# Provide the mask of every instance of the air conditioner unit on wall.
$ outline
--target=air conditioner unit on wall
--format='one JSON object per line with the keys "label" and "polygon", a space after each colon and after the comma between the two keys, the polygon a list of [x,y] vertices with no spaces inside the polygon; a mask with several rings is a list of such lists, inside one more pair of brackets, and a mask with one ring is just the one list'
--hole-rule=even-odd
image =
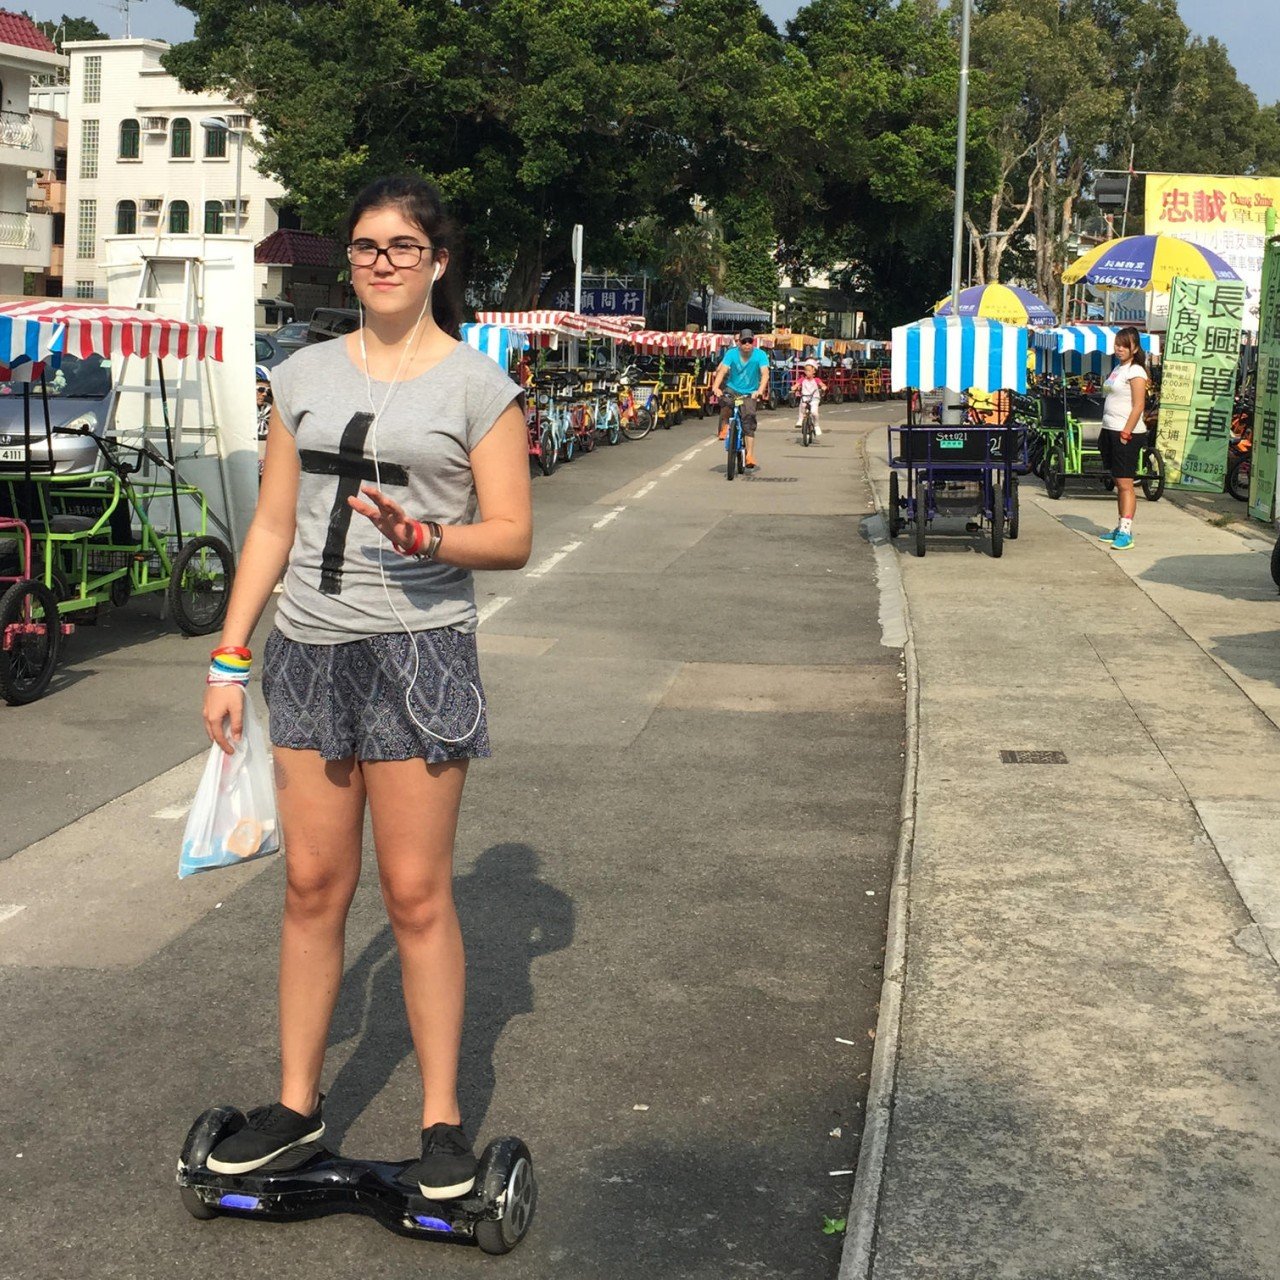
{"label": "air conditioner unit on wall", "polygon": [[168,127],[168,118],[163,116],[144,116],[142,120],[142,127],[145,132],[150,133],[167,133]]}
{"label": "air conditioner unit on wall", "polygon": [[[229,213],[235,213],[237,210],[237,202],[235,198],[230,198],[221,200],[222,209]],[[239,202],[239,213],[242,215],[247,213],[248,203],[248,198],[242,197]]]}
{"label": "air conditioner unit on wall", "polygon": [[144,198],[140,200],[140,209],[143,215],[157,215],[162,211],[164,203],[163,198]]}
{"label": "air conditioner unit on wall", "polygon": [[224,117],[230,130],[249,130],[251,125],[251,117],[246,114],[229,114]]}

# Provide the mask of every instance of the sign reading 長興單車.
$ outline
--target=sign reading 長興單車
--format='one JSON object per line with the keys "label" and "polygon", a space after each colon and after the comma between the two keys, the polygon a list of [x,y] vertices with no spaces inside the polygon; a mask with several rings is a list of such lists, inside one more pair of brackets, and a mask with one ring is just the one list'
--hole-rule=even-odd
{"label": "sign reading \u9577\u8208\u55ae\u8eca", "polygon": [[1145,200],[1145,234],[1165,234],[1191,241],[1215,252],[1233,268],[1249,290],[1242,326],[1250,332],[1257,331],[1266,215],[1269,210],[1280,209],[1280,178],[1219,177],[1193,174],[1151,174],[1146,177]]}
{"label": "sign reading \u9577\u8208\u55ae\u8eca", "polygon": [[1261,285],[1257,373],[1250,465],[1249,515],[1268,523],[1274,519],[1278,453],[1277,436],[1280,417],[1280,236],[1266,243]]}
{"label": "sign reading \u9577\u8208\u55ae\u8eca", "polygon": [[1221,493],[1225,486],[1245,290],[1241,282],[1200,281],[1175,278],[1171,292],[1170,315],[1163,357],[1157,441],[1166,469],[1167,482],[1173,487]]}

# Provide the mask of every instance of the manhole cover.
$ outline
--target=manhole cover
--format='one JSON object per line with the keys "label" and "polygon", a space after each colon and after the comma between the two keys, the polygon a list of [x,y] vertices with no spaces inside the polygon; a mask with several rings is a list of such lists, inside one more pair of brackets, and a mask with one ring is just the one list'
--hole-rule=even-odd
{"label": "manhole cover", "polygon": [[769,482],[780,483],[797,482],[799,477],[787,476],[757,476],[747,477],[752,483],[760,483]]}
{"label": "manhole cover", "polygon": [[1000,754],[1001,762],[1007,764],[1030,764],[1037,765],[1060,764],[1066,765],[1068,762],[1064,752],[1056,750],[1015,750],[1001,749]]}

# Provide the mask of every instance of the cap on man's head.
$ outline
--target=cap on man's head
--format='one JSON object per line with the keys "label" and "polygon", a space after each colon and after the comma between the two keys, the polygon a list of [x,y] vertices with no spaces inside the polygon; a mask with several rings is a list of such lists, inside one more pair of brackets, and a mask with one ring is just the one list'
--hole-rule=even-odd
{"label": "cap on man's head", "polygon": [[738,339],[738,343],[754,343],[755,339],[755,335],[753,331],[748,328],[744,328],[739,332]]}

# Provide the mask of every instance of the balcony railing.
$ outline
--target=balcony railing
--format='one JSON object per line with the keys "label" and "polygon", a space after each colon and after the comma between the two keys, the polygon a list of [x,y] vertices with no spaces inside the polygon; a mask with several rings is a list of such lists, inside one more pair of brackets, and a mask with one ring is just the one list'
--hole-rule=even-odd
{"label": "balcony railing", "polygon": [[0,111],[0,145],[21,149],[34,150],[42,149],[39,136],[32,118],[29,114],[7,111]]}
{"label": "balcony railing", "polygon": [[25,212],[16,212],[0,210],[0,247],[25,249],[33,247],[34,237],[31,217]]}

